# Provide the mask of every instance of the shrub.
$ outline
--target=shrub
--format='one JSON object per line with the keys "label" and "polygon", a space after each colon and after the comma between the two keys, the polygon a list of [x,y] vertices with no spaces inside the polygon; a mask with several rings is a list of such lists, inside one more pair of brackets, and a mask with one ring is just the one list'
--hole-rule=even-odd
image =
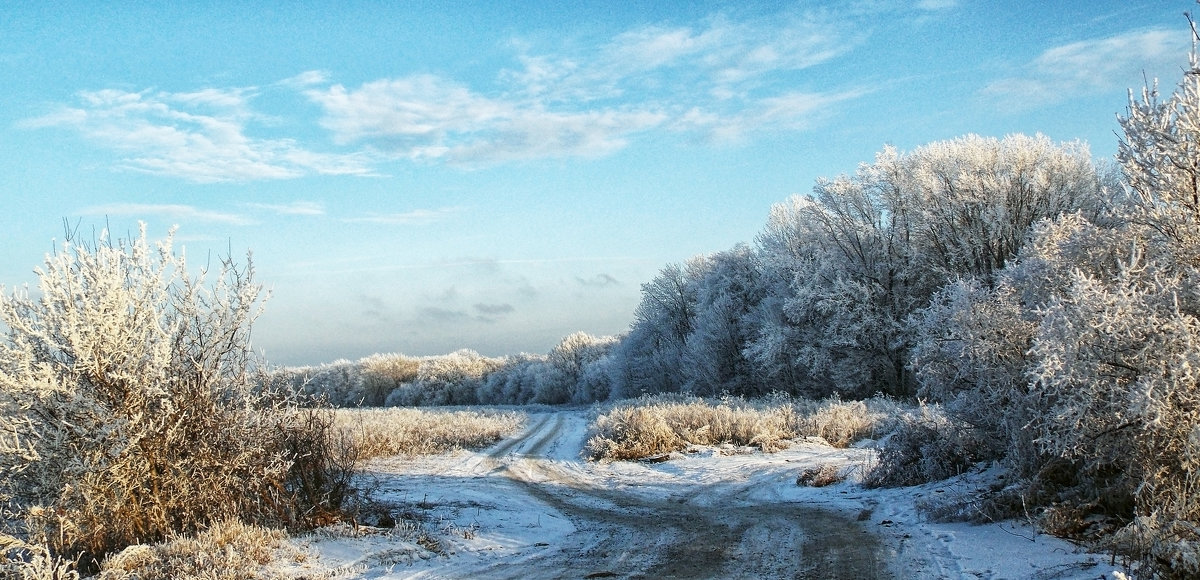
{"label": "shrub", "polygon": [[2,521],[8,536],[47,546],[51,554],[81,559],[87,564],[127,545],[198,531],[217,519],[236,517],[265,524],[296,525],[327,520],[341,496],[326,489],[304,489],[304,481],[328,482],[325,438],[330,423],[297,405],[294,398],[254,389],[250,326],[259,310],[260,287],[252,283],[252,268],[223,259],[209,286],[207,268],[195,277],[183,257],[172,250],[170,237],[154,246],[147,242],[144,227],[138,240],[113,240],[104,233],[91,245],[70,240],[38,270],[39,294],[35,299],[28,290],[0,294],[0,323],[6,330],[0,338],[0,501],[6,502],[15,515]]}
{"label": "shrub", "polygon": [[842,473],[841,467],[835,464],[826,463],[804,469],[797,478],[797,485],[809,487],[824,487],[842,482],[846,479]]}
{"label": "shrub", "polygon": [[867,474],[864,484],[870,487],[890,487],[914,485],[948,478],[962,473],[981,459],[991,454],[986,445],[968,425],[951,421],[939,406],[922,404],[918,410],[901,415],[896,428],[887,439],[880,453],[879,463]]}

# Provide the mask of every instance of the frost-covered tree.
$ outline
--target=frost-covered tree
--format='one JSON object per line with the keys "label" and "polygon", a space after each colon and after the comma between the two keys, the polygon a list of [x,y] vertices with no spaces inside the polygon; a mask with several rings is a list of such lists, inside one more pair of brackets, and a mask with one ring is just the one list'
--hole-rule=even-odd
{"label": "frost-covered tree", "polygon": [[945,405],[947,413],[981,431],[997,446],[992,451],[1006,456],[1010,464],[1027,475],[1040,469],[1046,457],[1032,442],[1036,435],[1027,426],[1044,412],[1030,386],[1030,374],[1037,360],[1029,353],[1049,304],[1068,295],[1076,274],[1099,279],[1112,279],[1137,242],[1135,231],[1128,228],[1099,226],[1077,213],[1036,224],[1016,260],[996,274],[994,288],[989,288],[976,278],[961,279],[942,288],[927,307],[914,316],[912,327],[918,339],[912,351],[912,365],[920,382],[920,397]]}
{"label": "frost-covered tree", "polygon": [[628,334],[617,349],[622,364],[614,366],[614,387],[619,396],[634,396],[641,393],[676,392],[681,391],[686,381],[681,372],[687,339],[694,329],[696,313],[697,287],[695,282],[706,267],[702,258],[694,258],[684,265],[673,264],[663,268],[654,280],[642,285],[642,299],[635,311],[635,320]]}
{"label": "frost-covered tree", "polygon": [[583,402],[590,402],[595,399],[589,398],[582,400],[576,395],[587,368],[606,355],[616,342],[615,337],[596,337],[584,332],[577,332],[563,338],[547,355],[546,360],[548,367],[543,375],[534,397],[535,402],[550,404],[559,404],[572,401]]}
{"label": "frost-covered tree", "polygon": [[913,338],[906,320],[926,306],[937,290],[958,277],[974,277],[991,287],[996,272],[1015,256],[1034,222],[1072,211],[1096,211],[1101,184],[1084,148],[1078,144],[1054,145],[1047,138],[1015,135],[998,140],[972,136],[932,144],[903,155],[889,147],[853,175],[817,182],[812,202],[802,208],[803,224],[796,236],[816,236],[801,247],[821,250],[798,252],[794,294],[785,304],[785,314],[800,330],[799,362],[812,373],[829,376],[841,391],[852,393],[882,391],[894,394],[910,394],[915,385],[907,366]]}
{"label": "frost-covered tree", "polygon": [[770,388],[760,382],[761,377],[743,352],[754,335],[752,314],[764,296],[764,289],[760,282],[760,270],[754,254],[747,245],[739,245],[730,250],[709,255],[704,261],[706,267],[695,281],[696,292],[695,317],[692,330],[685,342],[682,373],[687,377],[686,390],[703,395],[712,395],[727,392],[743,395],[763,395]]}
{"label": "frost-covered tree", "polygon": [[358,396],[352,398],[361,400],[363,405],[372,406],[383,406],[389,395],[398,388],[417,379],[421,363],[418,359],[400,354],[376,354],[363,359],[358,363],[361,368],[361,389],[357,390]]}
{"label": "frost-covered tree", "polygon": [[486,376],[480,383],[477,390],[477,395],[480,403],[487,404],[520,404],[527,403],[532,397],[534,386],[532,381],[525,381],[525,368],[534,364],[543,364],[544,360],[542,356],[523,353],[504,358],[497,368]]}
{"label": "frost-covered tree", "polygon": [[1188,67],[1179,86],[1166,101],[1160,100],[1156,84],[1143,88],[1140,100],[1135,99],[1131,90],[1127,115],[1119,118],[1123,134],[1119,144],[1117,158],[1128,186],[1133,207],[1125,217],[1131,221],[1154,229],[1180,261],[1195,266],[1200,265],[1200,67],[1197,51],[1193,48]]}
{"label": "frost-covered tree", "polygon": [[761,382],[771,384],[774,390],[819,398],[833,391],[832,383],[826,377],[809,372],[808,367],[800,363],[800,350],[805,347],[804,328],[790,320],[785,311],[786,304],[793,297],[793,284],[797,276],[822,250],[816,223],[807,216],[816,200],[805,196],[792,196],[788,200],[772,205],[766,227],[756,238],[755,256],[758,267],[758,284],[761,298],[747,317],[747,326],[751,333],[742,352],[753,366],[754,372]]}
{"label": "frost-covered tree", "polygon": [[805,207],[806,228],[814,232],[820,252],[800,262],[793,284],[793,294],[784,306],[788,319],[800,327],[802,345],[798,361],[813,374],[826,376],[844,393],[861,396],[877,391],[906,395],[911,384],[907,374],[907,336],[903,324],[904,318],[923,304],[936,286],[928,271],[916,267],[919,261],[913,242],[913,209],[901,158],[890,149],[878,155],[875,164],[861,166],[855,175],[820,180],[814,190],[814,202]]}
{"label": "frost-covered tree", "polygon": [[301,378],[298,391],[307,396],[323,400],[334,406],[342,407],[363,405],[364,394],[362,392],[362,366],[359,362],[346,359],[341,359],[315,366],[286,369],[292,376]]}
{"label": "frost-covered tree", "polygon": [[[969,276],[990,284],[995,273],[1017,254],[1033,225],[1040,220],[1078,211],[1094,217],[1101,205],[1100,179],[1086,146],[1079,142],[1056,144],[1044,136],[1013,135],[1000,140],[971,135],[954,140],[938,142],[919,148],[907,156],[905,172],[913,198],[907,203],[918,214],[914,220],[916,244],[923,265],[947,278]],[[885,156],[894,156],[894,152],[885,151]]]}
{"label": "frost-covered tree", "polygon": [[571,401],[572,403],[581,404],[605,401],[611,399],[614,391],[613,369],[615,362],[614,347],[619,344],[621,339],[617,337],[612,337],[613,342],[608,348],[606,354],[586,364],[581,375]]}

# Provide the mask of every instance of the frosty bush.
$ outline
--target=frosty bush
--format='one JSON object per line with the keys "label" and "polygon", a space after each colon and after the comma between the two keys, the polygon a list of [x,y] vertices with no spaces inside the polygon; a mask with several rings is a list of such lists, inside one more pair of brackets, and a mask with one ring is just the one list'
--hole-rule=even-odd
{"label": "frosty bush", "polygon": [[903,414],[895,430],[888,438],[880,453],[879,463],[869,472],[864,483],[872,487],[886,487],[914,485],[948,478],[963,472],[990,453],[985,442],[967,425],[953,421],[937,406],[921,405],[917,411]]}
{"label": "frosty bush", "polygon": [[1110,545],[1143,565],[1140,571],[1158,577],[1192,577],[1200,567],[1200,413],[1200,209],[1200,63],[1194,46],[1182,83],[1168,99],[1160,100],[1156,87],[1145,87],[1138,100],[1131,96],[1117,158],[1125,184],[1101,211],[1071,214],[1037,224],[1018,257],[990,278],[979,276],[942,288],[929,308],[914,318],[919,337],[911,359],[925,395],[945,403],[950,414],[1002,442],[1005,459],[1031,480],[1023,498],[1047,506],[1042,523],[1063,533],[1076,534],[1098,513],[1128,526],[1117,533]]}
{"label": "frosty bush", "polygon": [[144,227],[138,240],[114,240],[104,234],[91,244],[70,240],[38,270],[39,289],[0,294],[0,321],[5,331],[0,340],[0,497],[15,514],[3,522],[9,536],[48,546],[53,554],[94,559],[130,544],[196,531],[219,518],[236,517],[269,524],[298,524],[319,519],[337,507],[335,497],[320,489],[301,491],[296,484],[328,464],[314,459],[313,442],[320,442],[329,423],[296,406],[292,398],[254,391],[249,327],[259,310],[260,288],[252,282],[252,268],[225,260],[195,276],[182,255],[172,251],[171,237],[156,245],[147,242]]}
{"label": "frosty bush", "polygon": [[1028,426],[1045,413],[1037,392],[1030,388],[1030,373],[1038,361],[1030,351],[1050,304],[1068,295],[1076,274],[1104,280],[1117,276],[1120,262],[1140,239],[1135,230],[1127,227],[1097,225],[1077,212],[1036,224],[1015,262],[996,274],[992,288],[977,279],[959,280],[940,289],[928,307],[913,317],[910,323],[917,336],[910,361],[921,384],[920,395],[943,405],[947,413],[958,421],[966,422],[996,444],[992,449],[1023,475],[1033,476],[1048,458],[1033,442],[1036,435]]}
{"label": "frosty bush", "polygon": [[412,381],[400,385],[389,394],[385,402],[389,406],[452,405],[478,404],[478,392],[488,375],[503,364],[502,359],[488,358],[466,348],[446,355],[421,358]]}

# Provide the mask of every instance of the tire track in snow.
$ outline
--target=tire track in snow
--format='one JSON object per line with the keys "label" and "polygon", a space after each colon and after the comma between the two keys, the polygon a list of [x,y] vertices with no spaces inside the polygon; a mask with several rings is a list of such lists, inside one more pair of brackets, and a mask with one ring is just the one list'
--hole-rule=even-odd
{"label": "tire track in snow", "polygon": [[544,414],[536,422],[525,429],[519,436],[503,441],[498,444],[487,453],[487,457],[495,461],[499,460],[527,441],[534,435],[541,432],[552,418],[548,415]]}

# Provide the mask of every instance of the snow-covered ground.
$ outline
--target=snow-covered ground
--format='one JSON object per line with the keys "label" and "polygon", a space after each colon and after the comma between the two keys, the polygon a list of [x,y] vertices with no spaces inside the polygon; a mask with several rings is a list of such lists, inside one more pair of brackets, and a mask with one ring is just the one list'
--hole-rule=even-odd
{"label": "snow-covered ground", "polygon": [[[660,462],[590,462],[580,458],[588,417],[586,411],[533,412],[524,433],[481,452],[462,451],[418,460],[382,459],[371,464],[368,473],[384,509],[366,516],[396,527],[329,530],[291,540],[304,556],[278,565],[282,573],[309,578],[1019,578],[1078,580],[1112,577],[1107,556],[1082,553],[1069,542],[1038,534],[1021,521],[982,525],[930,522],[916,506],[992,484],[1000,474],[995,471],[977,472],[946,482],[905,489],[865,490],[854,481],[876,457],[870,449],[836,449],[817,441],[799,442],[785,451],[769,454],[735,448],[698,448]],[[803,487],[795,481],[804,470],[832,464],[849,480],[824,487]]]}

